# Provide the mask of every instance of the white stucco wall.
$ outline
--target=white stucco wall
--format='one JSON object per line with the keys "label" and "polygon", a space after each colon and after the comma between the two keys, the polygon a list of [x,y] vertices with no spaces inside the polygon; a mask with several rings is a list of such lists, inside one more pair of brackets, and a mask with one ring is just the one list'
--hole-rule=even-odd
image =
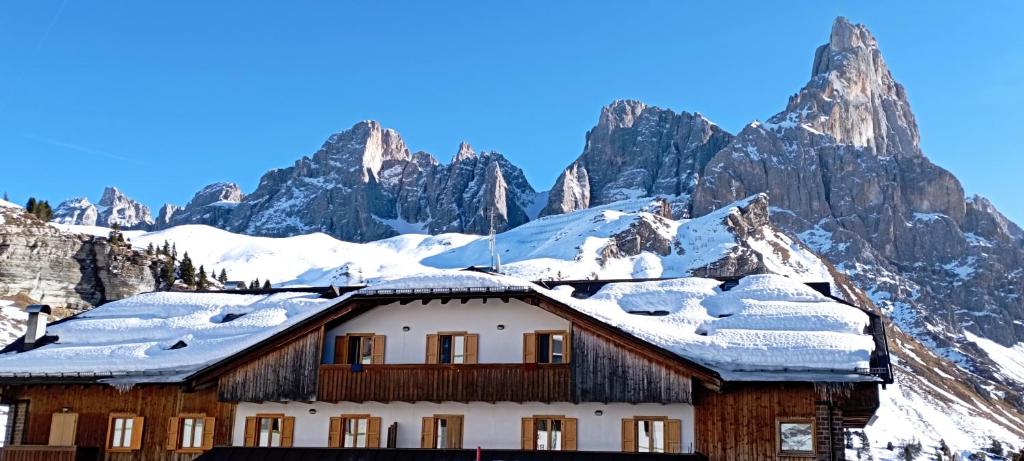
{"label": "white stucco wall", "polygon": [[[684,452],[692,451],[694,436],[693,406],[686,404],[660,404],[592,403],[582,404],[562,403],[546,404],[533,402],[524,404],[475,402],[466,404],[454,403],[331,403],[317,402],[313,403],[238,403],[231,437],[233,445],[243,445],[245,417],[263,413],[282,413],[296,418],[294,433],[294,446],[326,447],[328,440],[329,418],[343,414],[369,414],[382,418],[381,441],[386,440],[387,426],[398,422],[398,448],[419,448],[422,417],[437,414],[464,414],[463,448],[520,449],[521,418],[536,415],[561,415],[578,418],[577,437],[577,449],[583,451],[621,451],[621,419],[637,416],[663,416],[682,421],[682,448]],[[594,415],[597,410],[604,412],[601,416]],[[310,414],[310,409],[316,409],[316,414]]]}
{"label": "white stucco wall", "polygon": [[[532,305],[516,300],[505,303],[498,299],[490,299],[486,304],[477,298],[462,305],[457,299],[445,304],[435,300],[425,305],[417,301],[404,305],[396,303],[377,307],[328,331],[325,336],[323,356],[325,363],[333,363],[335,336],[350,333],[370,333],[386,335],[385,364],[421,364],[425,362],[426,346],[426,335],[444,331],[462,331],[479,334],[478,363],[521,363],[523,359],[523,333],[539,330],[569,330],[571,322]],[[504,325],[503,331],[496,328],[499,324]],[[409,332],[401,331],[405,326],[410,328]]]}

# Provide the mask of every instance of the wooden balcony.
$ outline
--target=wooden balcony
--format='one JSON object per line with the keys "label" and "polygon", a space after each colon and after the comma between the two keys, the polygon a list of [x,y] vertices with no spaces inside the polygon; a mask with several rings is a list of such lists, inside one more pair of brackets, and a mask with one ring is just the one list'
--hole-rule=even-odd
{"label": "wooden balcony", "polygon": [[317,399],[322,401],[383,402],[401,401],[410,402],[420,401],[491,402],[505,401],[516,402],[536,401],[540,402],[571,401],[570,369],[568,364],[546,365],[524,364],[476,364],[456,365],[416,364],[412,365],[363,365],[361,370],[355,370],[349,365],[321,365],[319,370]]}
{"label": "wooden balcony", "polygon": [[21,445],[0,446],[0,461],[75,461],[76,457],[76,446]]}

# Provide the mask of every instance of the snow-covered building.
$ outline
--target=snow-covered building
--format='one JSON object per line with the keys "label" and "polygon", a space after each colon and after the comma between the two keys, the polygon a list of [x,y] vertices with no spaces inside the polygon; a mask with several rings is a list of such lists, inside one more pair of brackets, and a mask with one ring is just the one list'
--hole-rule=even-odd
{"label": "snow-covered building", "polygon": [[160,460],[289,459],[617,459],[701,459],[722,460],[843,459],[843,428],[863,427],[878,407],[878,386],[892,382],[881,318],[830,296],[826,287],[802,284],[781,276],[761,275],[732,280],[689,278],[649,280],[533,282],[475,271],[437,271],[358,287],[229,293],[148,293],[112,303],[50,324],[27,343],[23,337],[0,352],[0,399],[10,410],[3,460],[56,459]]}

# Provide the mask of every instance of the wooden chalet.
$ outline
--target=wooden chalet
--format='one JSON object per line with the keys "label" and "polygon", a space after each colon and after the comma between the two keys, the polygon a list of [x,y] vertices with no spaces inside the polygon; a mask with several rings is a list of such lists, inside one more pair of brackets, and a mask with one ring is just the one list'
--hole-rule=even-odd
{"label": "wooden chalet", "polygon": [[[725,372],[576,308],[548,290],[572,288],[574,298],[586,299],[609,283],[638,283],[634,281],[567,281],[475,286],[354,287],[304,291],[326,300],[324,306],[232,353],[188,370],[147,370],[127,372],[65,373],[12,369],[3,358],[22,354],[21,363],[62,340],[38,328],[0,352],[0,400],[8,410],[0,461],[287,460],[309,459],[338,460],[416,459],[421,460],[608,460],[842,460],[844,455],[843,429],[864,427],[879,406],[878,387],[892,381],[881,318],[870,312],[865,334],[874,344],[868,368],[838,371],[776,370],[739,375]],[[664,306],[634,314],[656,316]]]}

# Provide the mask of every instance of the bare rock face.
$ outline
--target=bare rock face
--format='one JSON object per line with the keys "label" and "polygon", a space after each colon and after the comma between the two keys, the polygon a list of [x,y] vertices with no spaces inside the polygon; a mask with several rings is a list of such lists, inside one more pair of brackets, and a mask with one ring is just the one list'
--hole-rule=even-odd
{"label": "bare rock face", "polygon": [[835,22],[829,42],[816,51],[811,80],[789,103],[786,109],[763,123],[751,123],[709,162],[692,201],[692,212],[698,216],[751,193],[767,192],[773,199],[773,220],[834,263],[894,317],[902,328],[949,357],[965,357],[974,372],[1023,392],[1024,386],[1004,380],[984,353],[962,335],[964,330],[1009,346],[1024,340],[1024,233],[981,197],[966,198],[958,180],[949,172],[931,163],[921,152],[917,128],[904,88],[894,81],[870,32],[841,18]]}
{"label": "bare rock face", "polygon": [[733,137],[699,114],[681,113],[649,106],[637,101],[616,101],[602,110],[598,124],[587,133],[584,151],[576,161],[568,167],[556,181],[542,215],[556,214],[630,198],[657,195],[683,196],[692,194],[707,161]]}
{"label": "bare rock face", "polygon": [[98,204],[94,205],[86,198],[75,198],[64,201],[54,210],[53,221],[64,224],[69,224],[111,227],[116,224],[123,229],[149,229],[154,223],[149,208],[125,195],[115,187],[106,187]]}
{"label": "bare rock face", "polygon": [[161,210],[154,228],[159,229],[185,224],[202,224],[222,228],[226,226],[231,214],[244,197],[238,185],[228,182],[218,182],[206,186],[194,195],[192,199],[183,209],[169,204],[164,206]]}
{"label": "bare rock face", "polygon": [[[288,168],[271,171],[265,174],[256,190],[237,205],[224,226],[228,230],[256,235],[285,236],[319,231],[350,241],[369,241],[409,232],[439,233],[444,232],[485,233],[493,226],[497,232],[529,221],[528,211],[537,195],[520,170],[498,153],[488,152],[477,155],[467,143],[462,145],[450,164],[442,165],[431,154],[420,152],[412,155],[397,131],[382,128],[378,122],[364,121],[344,132],[332,135],[312,157],[304,157]],[[195,222],[194,218],[182,218],[182,222]]]}
{"label": "bare rock face", "polygon": [[147,291],[155,290],[158,286],[158,273],[159,265],[155,258],[123,246],[110,244],[107,239],[63,232],[16,208],[0,208],[0,296],[26,295],[36,300],[55,306],[80,309]]}

